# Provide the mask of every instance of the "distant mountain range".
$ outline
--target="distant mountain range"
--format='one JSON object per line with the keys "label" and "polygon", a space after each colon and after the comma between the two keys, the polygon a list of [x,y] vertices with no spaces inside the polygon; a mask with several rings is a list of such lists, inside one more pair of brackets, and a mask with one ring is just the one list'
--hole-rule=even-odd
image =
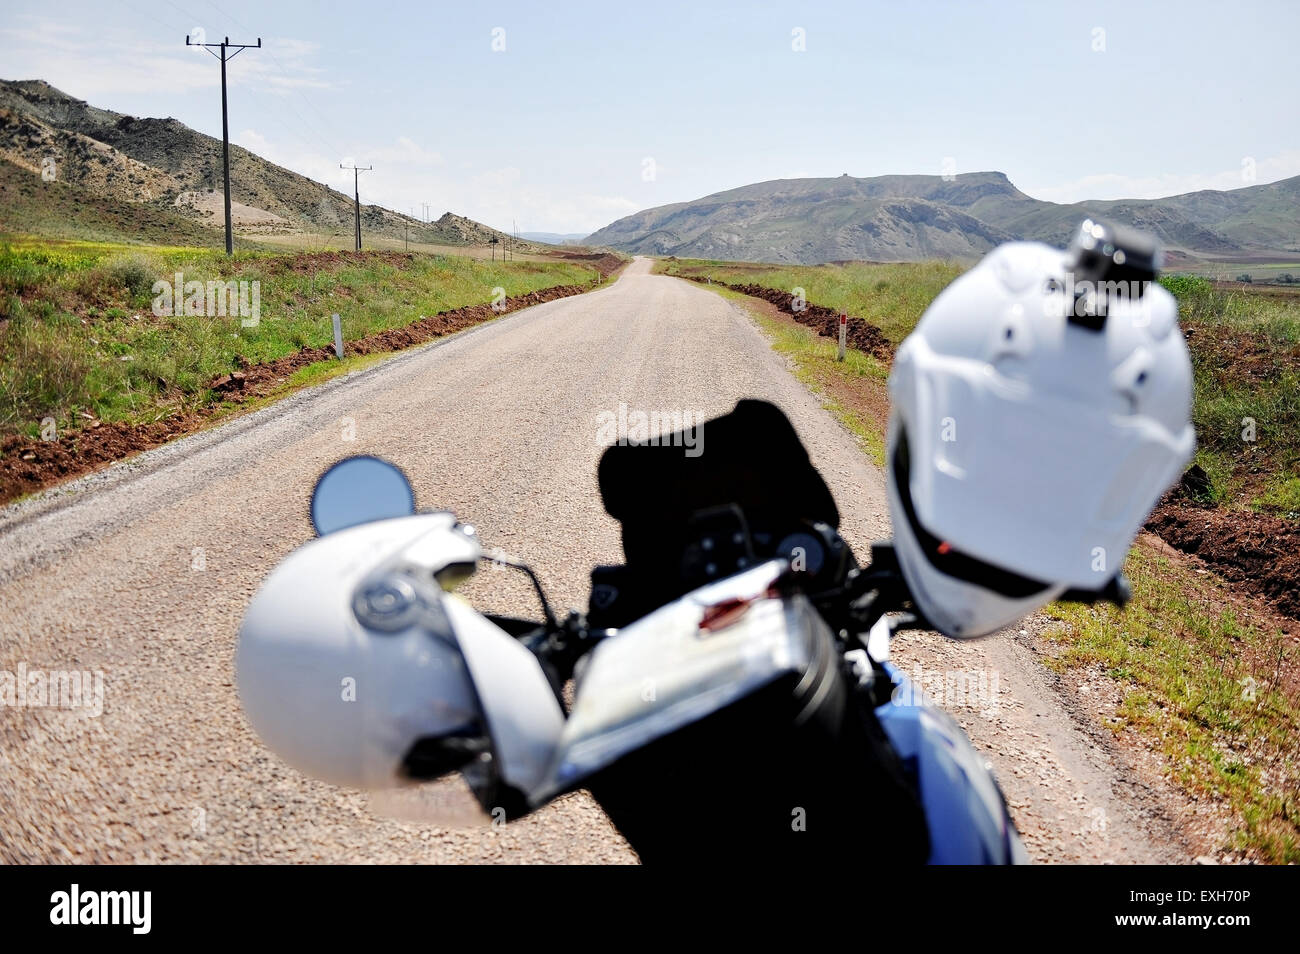
{"label": "distant mountain range", "polygon": [[[194,243],[224,228],[222,143],[173,119],[140,119],[89,105],[41,81],[0,81],[0,231],[26,231],[40,234],[109,239],[125,238]],[[300,232],[351,236],[354,212],[353,197],[275,164],[231,144],[232,217],[237,233],[251,237]],[[377,205],[361,205],[363,233],[436,244],[482,245],[494,238],[516,244],[506,234],[450,212],[430,224]],[[53,181],[42,179],[43,167],[53,161]],[[516,247],[527,250],[541,246],[521,241]]]}
{"label": "distant mountain range", "polygon": [[526,232],[519,232],[519,238],[556,245],[567,244],[579,244],[585,238],[585,233]]}
{"label": "distant mountain range", "polygon": [[[1082,217],[1093,213],[1154,232],[1166,244],[1168,262],[1300,262],[1300,177],[1228,191],[1204,191],[1154,200],[1119,200],[1058,204],[1030,198],[997,171],[947,177],[910,175],[773,180],[635,213],[597,231],[582,241],[634,253],[734,260],[803,263],[850,260],[903,261],[931,258],[976,259],[1001,242],[1020,237],[1062,244]],[[223,224],[221,142],[172,119],[140,119],[90,105],[39,81],[0,81],[0,231],[87,238],[215,243]],[[250,238],[297,233],[351,236],[353,197],[231,145],[232,206],[237,233]],[[484,245],[494,238],[528,251],[580,240],[578,234],[524,233],[519,239],[450,212],[431,224],[374,204],[361,206],[363,233],[436,244]],[[41,176],[52,161],[53,181]]]}
{"label": "distant mountain range", "polygon": [[648,209],[620,219],[587,237],[585,242],[632,253],[713,259],[805,264],[853,260],[893,262],[933,258],[976,259],[1003,241],[1030,238],[1061,246],[1084,216],[1098,215],[1155,233],[1164,243],[1169,264],[1200,261],[1229,262],[1300,261],[1300,177],[1228,191],[1206,190],[1162,199],[1091,201],[1064,205],[1035,199],[1018,190],[1002,172],[980,172],[951,176],[903,175],[776,180],[745,186],[691,201]]}

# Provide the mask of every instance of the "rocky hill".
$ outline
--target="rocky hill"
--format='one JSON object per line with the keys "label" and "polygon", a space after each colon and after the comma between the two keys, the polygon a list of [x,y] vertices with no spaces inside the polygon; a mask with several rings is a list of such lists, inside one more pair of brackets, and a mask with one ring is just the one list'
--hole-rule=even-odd
{"label": "rocky hill", "polygon": [[1001,172],[979,172],[950,177],[910,175],[792,179],[757,183],[694,200],[645,210],[621,219],[587,237],[586,243],[605,245],[627,252],[729,260],[805,263],[847,260],[908,261],[932,258],[975,259],[1003,240],[1026,238],[1060,244],[1083,217],[1094,213],[1156,233],[1174,258],[1253,261],[1300,258],[1300,178],[1224,192],[1206,191],[1156,200],[1122,200],[1059,204],[1035,199],[1020,191]]}
{"label": "rocky hill", "polygon": [[[155,225],[171,216],[214,229],[223,228],[222,141],[196,131],[174,119],[138,118],[89,105],[41,81],[0,81],[0,160],[39,177],[46,162],[53,161],[55,180],[71,191],[60,199],[68,206],[68,195],[84,191],[86,203],[113,203],[115,222],[130,232],[129,216],[120,214],[134,206]],[[354,211],[352,196],[270,162],[234,144],[231,148],[232,217],[237,231],[246,236],[300,232],[351,234]],[[457,245],[485,244],[494,236],[504,241],[507,235],[450,212],[430,224],[376,205],[361,205],[363,231],[401,240],[408,231],[412,241]],[[8,208],[0,200],[0,224],[34,221],[31,208]],[[37,215],[44,232],[59,233],[57,215]],[[546,246],[520,240],[516,248],[538,251]]]}

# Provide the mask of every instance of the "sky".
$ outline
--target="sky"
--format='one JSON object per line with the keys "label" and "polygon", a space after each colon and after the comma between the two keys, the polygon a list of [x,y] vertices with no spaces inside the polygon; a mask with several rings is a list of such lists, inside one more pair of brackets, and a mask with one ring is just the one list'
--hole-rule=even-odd
{"label": "sky", "polygon": [[504,230],[587,233],[634,211],[770,179],[815,176],[1002,171],[1028,195],[1054,201],[1157,197],[1206,188],[1229,189],[1300,175],[1299,2],[944,2],[772,3],[576,2],[344,3],[291,0],[56,0],[34,5],[7,0],[0,9],[0,79],[41,79],[94,105],[137,116],[171,117],[220,138],[220,63],[183,43],[186,36],[264,44],[229,63],[231,139],[275,162],[351,193],[352,177],[339,163],[375,166],[361,176],[361,199],[422,217],[452,211]]}

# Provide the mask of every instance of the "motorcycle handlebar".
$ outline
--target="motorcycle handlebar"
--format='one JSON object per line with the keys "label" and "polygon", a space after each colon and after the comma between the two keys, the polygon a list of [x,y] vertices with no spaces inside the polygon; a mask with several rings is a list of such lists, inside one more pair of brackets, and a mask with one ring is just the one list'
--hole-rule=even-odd
{"label": "motorcycle handlebar", "polygon": [[[913,605],[891,544],[886,541],[873,544],[871,561],[866,567],[851,571],[843,586],[829,592],[809,594],[832,626],[866,631],[885,614],[900,612],[909,613],[907,629],[930,628],[922,614]],[[545,602],[546,620],[539,621],[506,616],[488,615],[491,620],[554,667],[562,680],[568,678],[579,658],[614,631],[588,628],[584,615],[573,610],[563,621],[557,620]],[[1094,590],[1071,588],[1061,594],[1056,601],[1093,605],[1107,601],[1122,609],[1132,597],[1131,585],[1122,573],[1117,573],[1104,587]],[[777,584],[799,588],[798,578],[786,573]]]}

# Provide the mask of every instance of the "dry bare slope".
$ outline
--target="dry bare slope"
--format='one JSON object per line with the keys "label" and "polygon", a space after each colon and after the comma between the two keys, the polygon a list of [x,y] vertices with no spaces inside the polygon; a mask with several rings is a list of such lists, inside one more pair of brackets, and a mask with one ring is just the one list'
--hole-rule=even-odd
{"label": "dry bare slope", "polygon": [[[38,175],[44,158],[54,157],[61,181],[120,202],[143,203],[218,229],[222,222],[222,143],[174,119],[138,118],[90,105],[39,80],[0,81],[0,157]],[[266,160],[242,147],[231,145],[232,201],[240,207],[235,222],[252,232],[331,232],[351,230],[354,212],[354,197]],[[376,205],[361,206],[363,230],[400,239],[408,232],[412,241],[446,245],[477,245],[509,238],[503,233],[449,212],[431,224]],[[525,251],[546,249],[542,244],[510,240],[512,247]]]}
{"label": "dry bare slope", "polygon": [[[169,207],[120,199],[58,179],[47,181],[27,167],[0,157],[0,233],[18,233],[93,241],[217,247],[223,244],[222,232],[178,214]],[[246,243],[245,239],[236,236],[237,247]]]}

